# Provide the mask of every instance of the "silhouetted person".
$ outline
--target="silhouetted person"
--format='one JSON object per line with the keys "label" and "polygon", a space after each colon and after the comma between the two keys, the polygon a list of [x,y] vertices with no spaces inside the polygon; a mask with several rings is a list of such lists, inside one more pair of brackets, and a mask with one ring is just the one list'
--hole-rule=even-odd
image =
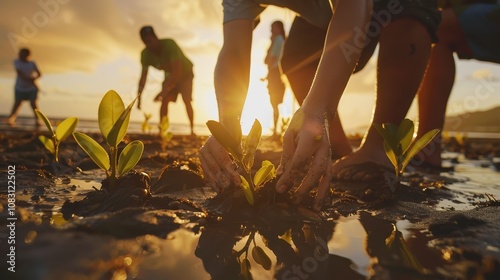
{"label": "silhouetted person", "polygon": [[179,93],[181,93],[190,123],[191,134],[194,135],[194,115],[192,105],[192,87],[194,75],[192,62],[186,57],[174,40],[170,39],[159,39],[151,26],[145,26],[140,29],[140,35],[142,40],[146,46],[141,53],[141,59],[142,71],[139,83],[138,92],[139,96],[138,103],[138,108],[141,109],[141,94],[145,85],[149,66],[153,66],[157,69],[164,71],[165,76],[160,93],[153,100],[161,102],[160,113],[160,124],[164,117],[168,115],[168,103],[176,101]]}
{"label": "silhouetted person", "polygon": [[286,36],[282,21],[274,21],[271,26],[271,43],[264,61],[268,65],[267,85],[271,103],[273,110],[273,136],[277,136],[277,124],[279,117],[278,105],[282,103],[285,91],[285,85],[281,77],[281,71],[279,66],[279,62]]}
{"label": "silhouetted person", "polygon": [[42,75],[35,62],[30,59],[30,50],[26,48],[19,49],[18,58],[13,63],[17,73],[17,76],[15,84],[15,101],[8,119],[10,125],[14,126],[21,103],[25,100],[29,101],[34,113],[36,126],[40,125],[34,109],[38,109],[37,98],[39,89],[35,82]]}

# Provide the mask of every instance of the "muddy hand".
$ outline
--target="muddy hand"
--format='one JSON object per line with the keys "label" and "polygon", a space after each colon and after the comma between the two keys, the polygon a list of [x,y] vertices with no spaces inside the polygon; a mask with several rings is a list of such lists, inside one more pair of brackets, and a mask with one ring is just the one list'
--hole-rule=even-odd
{"label": "muddy hand", "polygon": [[[304,198],[319,180],[319,185],[314,207],[315,209],[319,210],[323,200],[329,189],[329,183],[331,176],[331,153],[328,132],[328,124],[325,114],[318,114],[306,113],[300,108],[294,115],[290,124],[284,136],[283,152],[278,170],[278,174],[283,174],[276,184],[277,192],[282,193],[294,187],[295,181],[300,183],[294,194],[297,204]],[[303,175],[305,170],[307,175]]]}
{"label": "muddy hand", "polygon": [[200,156],[201,164],[205,177],[206,183],[216,191],[221,191],[233,185],[240,185],[241,181],[236,166],[232,161],[227,152],[217,141],[212,135],[201,148],[200,151]]}

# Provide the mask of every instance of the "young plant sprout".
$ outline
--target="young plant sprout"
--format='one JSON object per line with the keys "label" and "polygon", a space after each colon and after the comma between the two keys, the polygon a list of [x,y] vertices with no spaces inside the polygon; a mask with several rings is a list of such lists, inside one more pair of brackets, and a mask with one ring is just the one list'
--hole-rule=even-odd
{"label": "young plant sprout", "polygon": [[[248,238],[246,243],[243,248],[239,251],[235,252],[236,256],[237,256],[240,263],[240,273],[237,279],[245,279],[249,280],[254,278],[251,273],[251,267],[248,254],[250,245],[253,243],[253,247],[251,253],[252,256],[255,262],[263,267],[267,271],[271,270],[272,262],[268,255],[265,253],[264,249],[256,244],[255,237],[255,232],[253,230]],[[240,260],[240,256],[244,254],[243,260]]]}
{"label": "young plant sprout", "polygon": [[[256,172],[254,177],[252,177],[251,170],[254,163],[254,158],[257,147],[260,141],[262,131],[262,127],[259,121],[255,120],[253,125],[243,145],[232,136],[222,124],[216,121],[208,121],[207,125],[210,131],[215,138],[235,160],[239,167],[242,174],[240,175],[242,183],[241,186],[246,199],[250,205],[254,205],[255,190],[276,176],[276,171],[274,165],[268,161],[264,161],[260,169]],[[237,139],[241,139],[240,135]]]}
{"label": "young plant sprout", "polygon": [[414,122],[408,119],[404,119],[399,126],[390,123],[378,124],[373,124],[376,130],[380,133],[384,140],[383,144],[385,152],[395,169],[396,178],[397,176],[398,180],[403,173],[405,168],[416,154],[421,150],[439,133],[439,129],[434,129],[423,135],[420,139],[413,141],[414,127]]}
{"label": "young plant sprout", "polygon": [[114,91],[110,90],[104,96],[99,105],[98,118],[98,122],[100,130],[104,137],[109,150],[109,154],[102,146],[89,136],[80,132],[74,132],[73,135],[78,144],[101,169],[105,170],[110,183],[111,188],[113,190],[116,180],[128,172],[137,164],[141,157],[144,149],[144,145],[141,141],[137,140],[128,143],[118,156],[118,145],[123,139],[127,132],[131,110],[137,98],[136,97],[126,109],[120,96]]}
{"label": "young plant sprout", "polygon": [[144,118],[145,118],[143,122],[142,121],[141,129],[143,133],[148,133],[150,132],[152,127],[151,126],[149,123],[150,118],[151,120],[152,114],[148,113],[144,113]]}
{"label": "young plant sprout", "polygon": [[168,143],[172,138],[173,136],[169,129],[170,126],[168,116],[164,116],[161,121],[160,125],[159,126],[161,141],[161,147],[164,152]]}
{"label": "young plant sprout", "polygon": [[41,135],[38,138],[47,150],[53,155],[55,162],[59,163],[59,146],[62,141],[72,134],[78,123],[78,118],[72,117],[67,118],[57,125],[56,129],[53,128],[50,121],[46,115],[39,110],[35,109],[36,116],[43,121],[47,127],[51,135],[51,138]]}

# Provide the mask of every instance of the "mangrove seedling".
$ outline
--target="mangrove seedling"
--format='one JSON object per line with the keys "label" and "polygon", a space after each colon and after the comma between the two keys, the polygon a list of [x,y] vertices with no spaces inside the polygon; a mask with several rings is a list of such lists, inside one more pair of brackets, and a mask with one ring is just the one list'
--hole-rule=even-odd
{"label": "mangrove seedling", "polygon": [[[246,199],[250,205],[254,205],[254,199],[257,188],[262,186],[267,182],[276,176],[276,171],[274,165],[268,161],[263,162],[261,167],[252,178],[252,170],[251,170],[254,163],[254,156],[262,134],[262,127],[259,121],[255,120],[253,125],[249,133],[244,142],[236,140],[230,132],[219,122],[211,120],[206,123],[213,136],[225,149],[233,158],[239,167],[240,173],[240,177],[242,182],[241,186]],[[243,137],[237,135],[236,135],[239,140]]]}
{"label": "mangrove seedling", "polygon": [[389,123],[379,124],[373,124],[374,128],[380,133],[384,140],[383,144],[385,152],[390,161],[394,166],[396,178],[399,179],[406,167],[417,153],[423,149],[427,144],[431,142],[434,137],[439,133],[439,129],[434,129],[426,133],[419,139],[413,140],[414,128],[414,122],[408,119],[404,119],[399,126],[399,127],[394,124]]}
{"label": "mangrove seedling", "polygon": [[38,118],[42,120],[45,124],[51,136],[50,138],[43,135],[40,135],[38,138],[47,150],[53,155],[55,162],[59,163],[59,146],[62,141],[72,134],[78,123],[78,118],[74,117],[69,117],[64,120],[57,125],[55,129],[53,128],[49,119],[44,113],[37,109],[34,110]]}
{"label": "mangrove seedling", "polygon": [[141,125],[141,129],[143,133],[150,133],[152,127],[151,126],[149,123],[150,118],[151,120],[152,114],[148,113],[144,113],[144,120]]}
{"label": "mangrove seedling", "polygon": [[168,143],[172,138],[173,136],[171,132],[169,130],[170,125],[168,116],[164,116],[161,121],[160,125],[159,126],[161,141],[161,147],[164,152],[166,148],[166,147]]}
{"label": "mangrove seedling", "polygon": [[106,171],[107,178],[109,179],[111,189],[114,189],[116,180],[128,172],[137,164],[141,157],[144,150],[144,146],[142,142],[138,140],[132,141],[125,146],[119,155],[118,152],[118,145],[123,139],[127,132],[131,110],[137,98],[137,96],[126,109],[120,96],[115,91],[111,90],[105,94],[100,103],[98,113],[98,122],[100,130],[108,147],[109,153],[102,146],[89,136],[80,132],[74,132],[73,135],[78,144],[100,168]]}
{"label": "mangrove seedling", "polygon": [[[263,248],[257,245],[255,239],[255,231],[252,231],[247,240],[244,246],[241,250],[235,252],[235,256],[236,256],[240,264],[240,273],[237,279],[244,279],[248,280],[253,279],[251,271],[251,267],[249,259],[249,249],[251,244],[253,243],[253,247],[251,251],[251,255],[256,263],[262,266],[267,271],[271,270],[272,265],[272,261],[266,253]],[[243,254],[243,260],[240,259]]]}

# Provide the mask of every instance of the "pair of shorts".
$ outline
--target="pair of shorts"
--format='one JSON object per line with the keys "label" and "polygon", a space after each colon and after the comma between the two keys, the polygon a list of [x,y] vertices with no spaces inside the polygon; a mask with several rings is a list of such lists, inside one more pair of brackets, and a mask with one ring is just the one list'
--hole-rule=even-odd
{"label": "pair of shorts", "polygon": [[319,27],[327,28],[331,18],[331,6],[329,0],[222,0],[223,10],[223,22],[225,23],[233,20],[244,19],[255,21],[265,9],[269,5],[286,8],[295,12],[299,15],[304,18],[312,24]]}
{"label": "pair of shorts", "polygon": [[285,84],[284,84],[282,79],[281,78],[281,73],[279,67],[275,67],[270,69],[267,77],[268,85],[267,84],[269,94],[270,96],[270,101],[273,106],[274,107],[282,103],[283,101],[285,90]]}
{"label": "pair of shorts", "polygon": [[38,91],[37,89],[27,91],[17,90],[16,88],[15,93],[15,100],[18,101],[22,101],[26,100],[30,101],[34,101],[37,99]]}
{"label": "pair of shorts", "polygon": [[177,84],[166,96],[164,99],[167,102],[176,102],[179,93],[181,94],[184,101],[185,102],[191,102],[192,100],[193,83],[194,75],[191,71],[190,73],[185,75]]}
{"label": "pair of shorts", "polygon": [[500,4],[474,4],[466,7],[458,16],[458,20],[461,28],[466,38],[467,43],[472,52],[472,56],[469,54],[457,53],[459,58],[466,59],[474,58],[478,60],[492,62],[500,63],[500,22],[494,18],[495,13],[500,13]]}
{"label": "pair of shorts", "polygon": [[[391,22],[398,19],[411,17],[415,19],[425,26],[434,42],[437,42],[437,30],[441,20],[441,14],[438,9],[437,0],[373,0],[373,7],[372,18],[370,22],[367,26],[369,39],[364,47],[354,73],[362,70],[372,56],[378,42],[381,30]],[[321,55],[326,33],[326,28],[322,28],[311,24],[306,20],[296,17],[289,32],[289,36],[285,44],[281,64],[284,73],[299,69],[301,64],[307,65],[312,64],[317,64]]]}
{"label": "pair of shorts", "polygon": [[382,28],[386,26],[392,21],[404,18],[413,18],[422,24],[427,30],[433,42],[438,42],[437,32],[441,19],[441,13],[438,8],[437,0],[373,0],[373,8],[372,17],[368,26],[367,27],[367,43],[362,52],[354,72],[355,73],[362,70],[373,54],[378,43]]}

